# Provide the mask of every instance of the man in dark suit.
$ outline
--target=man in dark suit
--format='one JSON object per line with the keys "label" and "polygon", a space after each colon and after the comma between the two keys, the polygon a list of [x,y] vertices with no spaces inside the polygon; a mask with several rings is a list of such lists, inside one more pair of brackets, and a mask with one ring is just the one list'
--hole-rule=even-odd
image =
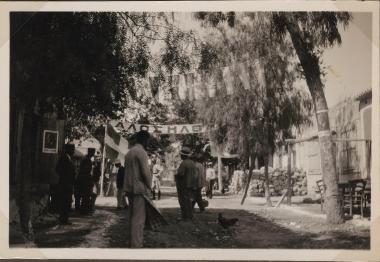
{"label": "man in dark suit", "polygon": [[60,224],[71,224],[69,221],[69,212],[71,207],[73,190],[75,179],[75,166],[72,160],[72,156],[74,155],[75,147],[73,144],[66,144],[65,147],[64,152],[58,161],[56,168],[56,171],[59,175],[58,189],[59,191],[59,220]]}
{"label": "man in dark suit", "polygon": [[88,148],[88,153],[85,158],[81,161],[80,166],[79,173],[77,179],[77,184],[79,191],[80,211],[84,214],[90,214],[91,210],[91,201],[92,189],[94,184],[92,179],[93,169],[93,163],[92,159],[95,153],[95,149],[93,148]]}
{"label": "man in dark suit", "polygon": [[197,169],[194,163],[190,158],[191,154],[190,148],[184,146],[181,150],[180,154],[182,161],[175,176],[176,185],[177,187],[178,199],[180,206],[182,215],[182,219],[186,221],[192,220],[193,216],[192,209],[192,204],[191,200],[197,187],[198,182],[197,175],[198,174]]}

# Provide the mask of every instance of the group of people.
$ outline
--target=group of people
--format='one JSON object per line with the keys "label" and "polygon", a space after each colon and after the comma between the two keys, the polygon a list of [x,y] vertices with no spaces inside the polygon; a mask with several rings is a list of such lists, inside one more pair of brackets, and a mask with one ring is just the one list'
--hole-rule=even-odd
{"label": "group of people", "polygon": [[[150,135],[147,131],[140,131],[129,139],[129,150],[124,159],[124,167],[117,159],[114,164],[117,168],[116,182],[117,186],[117,208],[122,209],[128,206],[129,226],[129,243],[132,248],[142,247],[144,226],[149,225],[157,226],[166,222],[151,200],[150,193],[153,193],[153,199],[161,199],[160,181],[163,170],[160,157],[149,160],[146,148]],[[69,217],[73,193],[75,198],[75,209],[89,215],[94,210],[95,202],[98,192],[98,184],[101,172],[100,167],[94,159],[95,149],[88,149],[88,154],[81,162],[78,174],[76,174],[73,158],[75,147],[71,144],[67,144],[63,153],[58,162],[56,170],[59,175],[59,222],[63,224],[70,224]],[[180,154],[182,161],[175,176],[175,180],[178,194],[178,199],[182,215],[178,220],[190,221],[193,217],[193,210],[196,203],[201,213],[205,210],[208,202],[202,199],[202,189],[206,187],[207,194],[211,199],[213,184],[217,176],[212,166],[204,167],[204,155],[200,153],[192,153],[189,147],[183,146]]]}
{"label": "group of people", "polygon": [[70,224],[69,219],[69,214],[72,202],[72,197],[74,194],[75,202],[75,210],[83,214],[87,215],[94,212],[96,198],[99,192],[99,181],[101,174],[101,170],[100,161],[96,161],[95,156],[95,148],[89,148],[87,154],[81,162],[80,165],[78,174],[77,174],[73,158],[75,150],[75,146],[72,144],[65,144],[64,152],[59,159],[56,166],[56,171],[59,175],[58,188],[57,186],[59,221],[62,224]]}

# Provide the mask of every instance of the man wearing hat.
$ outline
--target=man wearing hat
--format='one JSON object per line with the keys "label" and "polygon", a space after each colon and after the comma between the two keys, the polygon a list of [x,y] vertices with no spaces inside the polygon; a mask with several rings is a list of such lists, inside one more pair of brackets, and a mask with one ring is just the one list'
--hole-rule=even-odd
{"label": "man wearing hat", "polygon": [[180,206],[183,220],[191,220],[193,215],[192,212],[192,205],[191,201],[194,191],[197,187],[197,171],[194,162],[190,159],[191,153],[191,149],[185,146],[181,148],[180,154],[182,161],[178,169],[177,173],[175,177],[178,195],[178,199]]}
{"label": "man wearing hat", "polygon": [[59,175],[58,189],[59,199],[59,220],[60,224],[71,224],[68,220],[69,216],[69,212],[71,207],[73,190],[75,179],[75,166],[72,160],[72,156],[74,155],[75,147],[73,144],[66,144],[64,149],[64,153],[62,155],[59,159],[56,167],[56,171]]}
{"label": "man wearing hat", "polygon": [[121,160],[117,159],[115,161],[115,166],[118,168],[116,180],[117,192],[117,209],[119,210],[127,207],[127,205],[124,192],[123,193],[124,175],[124,168],[121,164]]}
{"label": "man wearing hat", "polygon": [[125,171],[123,188],[128,197],[129,207],[128,209],[129,213],[129,245],[133,248],[139,248],[143,246],[143,232],[146,220],[146,197],[150,191],[152,180],[150,169],[148,163],[148,156],[146,150],[147,143],[150,136],[147,131],[139,131],[135,137],[135,143],[128,152],[125,157]]}

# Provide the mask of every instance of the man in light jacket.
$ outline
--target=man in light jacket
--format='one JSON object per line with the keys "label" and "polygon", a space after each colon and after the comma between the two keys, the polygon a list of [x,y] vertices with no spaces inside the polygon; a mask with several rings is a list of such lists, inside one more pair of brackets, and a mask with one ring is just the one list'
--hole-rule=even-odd
{"label": "man in light jacket", "polygon": [[135,145],[130,149],[125,157],[125,169],[124,184],[123,188],[128,197],[129,207],[128,211],[129,213],[129,243],[131,248],[139,248],[143,246],[143,232],[146,219],[146,202],[144,195],[147,196],[152,182],[151,172],[148,163],[148,156],[146,150],[147,143],[150,136],[147,131],[140,131],[136,134],[135,141]]}

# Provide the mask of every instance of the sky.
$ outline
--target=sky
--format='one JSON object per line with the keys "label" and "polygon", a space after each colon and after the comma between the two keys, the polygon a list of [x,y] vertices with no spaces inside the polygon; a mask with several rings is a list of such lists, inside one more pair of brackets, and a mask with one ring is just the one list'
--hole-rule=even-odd
{"label": "sky", "polygon": [[325,51],[323,58],[323,63],[328,69],[325,79],[325,93],[329,108],[346,98],[354,96],[370,88],[371,88],[371,53],[372,43],[371,39],[372,25],[371,13],[353,13],[353,19],[346,30],[340,28],[342,43],[340,46],[335,46]]}

